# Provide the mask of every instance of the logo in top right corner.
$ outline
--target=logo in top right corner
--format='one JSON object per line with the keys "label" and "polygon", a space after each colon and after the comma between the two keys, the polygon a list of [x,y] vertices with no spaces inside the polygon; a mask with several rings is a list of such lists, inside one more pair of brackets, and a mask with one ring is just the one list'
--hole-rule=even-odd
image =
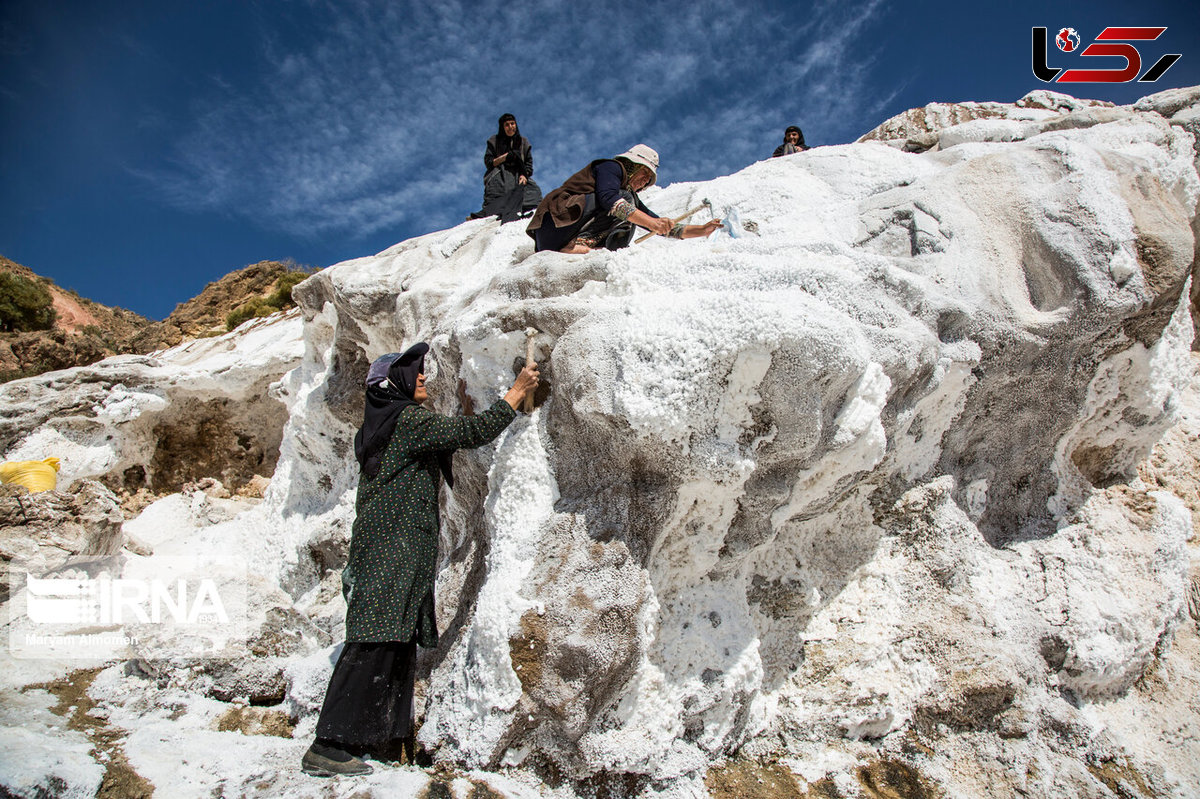
{"label": "logo in top right corner", "polygon": [[1060,30],[1055,40],[1056,44],[1061,51],[1068,52],[1072,52],[1078,48],[1080,41],[1079,35],[1075,29],[1067,27]]}
{"label": "logo in top right corner", "polygon": [[1048,66],[1048,29],[1044,27],[1032,27],[1032,68],[1034,76],[1045,82],[1070,83],[1118,83],[1135,81],[1151,83],[1156,81],[1180,58],[1182,54],[1166,54],[1161,56],[1142,74],[1142,54],[1132,42],[1156,41],[1167,29],[1166,27],[1107,27],[1096,37],[1096,41],[1079,51],[1081,40],[1077,30],[1069,27],[1060,28],[1054,42],[1062,53],[1077,53],[1081,57],[1107,57],[1124,59],[1125,67],[1088,69],[1080,68],[1065,69]]}

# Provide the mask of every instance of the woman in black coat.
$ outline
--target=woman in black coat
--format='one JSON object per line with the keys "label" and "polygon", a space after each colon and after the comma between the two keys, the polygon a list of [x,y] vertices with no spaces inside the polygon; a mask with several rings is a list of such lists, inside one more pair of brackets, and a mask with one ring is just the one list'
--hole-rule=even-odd
{"label": "woman in black coat", "polygon": [[772,157],[778,157],[804,151],[810,148],[805,143],[804,137],[801,130],[798,126],[792,125],[787,127],[784,133],[783,142],[774,152]]}
{"label": "woman in black coat", "polygon": [[488,139],[484,156],[485,169],[483,206],[481,211],[472,214],[471,219],[498,215],[503,222],[512,221],[521,213],[536,208],[542,199],[540,187],[532,180],[533,164],[530,142],[520,134],[514,115],[506,113],[499,118],[497,134]]}

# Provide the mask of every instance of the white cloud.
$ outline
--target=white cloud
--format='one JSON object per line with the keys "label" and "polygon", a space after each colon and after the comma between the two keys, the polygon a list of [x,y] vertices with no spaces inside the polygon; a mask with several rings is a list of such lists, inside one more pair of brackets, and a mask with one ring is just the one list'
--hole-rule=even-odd
{"label": "white cloud", "polygon": [[178,138],[176,162],[148,177],[181,206],[232,212],[292,234],[358,237],[394,229],[398,238],[455,223],[480,204],[483,148],[499,114],[511,110],[534,146],[535,177],[546,192],[593,158],[610,155],[642,140],[661,150],[665,180],[702,179],[734,170],[770,154],[785,125],[801,120],[807,135],[852,139],[876,121],[866,115],[894,88],[875,89],[868,84],[869,66],[852,42],[884,13],[880,0],[849,6],[826,2],[810,9],[723,0],[702,0],[685,8],[673,4],[621,3],[600,6],[552,2],[408,3],[361,0],[351,3],[313,2],[287,26],[263,17],[262,70],[237,86],[210,83],[189,129]]}

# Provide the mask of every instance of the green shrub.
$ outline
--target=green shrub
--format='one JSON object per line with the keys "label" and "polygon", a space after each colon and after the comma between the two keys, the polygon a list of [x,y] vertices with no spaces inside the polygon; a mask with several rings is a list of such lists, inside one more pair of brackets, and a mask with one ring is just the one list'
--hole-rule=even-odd
{"label": "green shrub", "polygon": [[313,273],[304,271],[287,271],[276,280],[274,289],[268,297],[258,297],[250,300],[229,313],[226,318],[226,329],[232,330],[250,318],[267,316],[278,311],[293,307],[295,303],[292,298],[292,289],[298,284],[309,277]]}
{"label": "green shrub", "polygon": [[226,324],[227,330],[232,330],[247,320],[253,318],[267,316],[279,309],[268,305],[266,299],[260,297],[250,300],[229,313],[226,318]]}
{"label": "green shrub", "polygon": [[106,348],[115,351],[118,349],[118,343],[115,336],[110,332],[105,330],[98,325],[94,324],[89,324],[80,328],[79,332],[85,336],[90,337],[98,341]]}
{"label": "green shrub", "polygon": [[289,271],[280,276],[276,282],[274,291],[268,298],[268,303],[280,309],[296,305],[292,298],[292,289],[311,275],[307,272],[297,271]]}
{"label": "green shrub", "polygon": [[9,331],[25,331],[49,329],[53,327],[57,315],[53,308],[51,293],[40,283],[9,272],[2,272],[0,276],[0,330]]}

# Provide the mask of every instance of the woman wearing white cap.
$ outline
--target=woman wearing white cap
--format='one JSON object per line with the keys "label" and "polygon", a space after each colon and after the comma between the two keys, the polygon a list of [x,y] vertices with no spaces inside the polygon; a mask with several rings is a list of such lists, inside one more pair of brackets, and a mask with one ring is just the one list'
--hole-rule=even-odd
{"label": "woman wearing white cap", "polygon": [[706,237],[722,225],[716,218],[703,225],[672,224],[670,220],[659,217],[639,200],[636,193],[655,182],[659,160],[657,152],[643,144],[638,144],[614,158],[594,160],[545,197],[539,205],[526,231],[534,239],[537,251],[554,250],[566,253],[582,253],[601,247],[618,249],[629,244],[634,224],[660,235],[676,238]]}

